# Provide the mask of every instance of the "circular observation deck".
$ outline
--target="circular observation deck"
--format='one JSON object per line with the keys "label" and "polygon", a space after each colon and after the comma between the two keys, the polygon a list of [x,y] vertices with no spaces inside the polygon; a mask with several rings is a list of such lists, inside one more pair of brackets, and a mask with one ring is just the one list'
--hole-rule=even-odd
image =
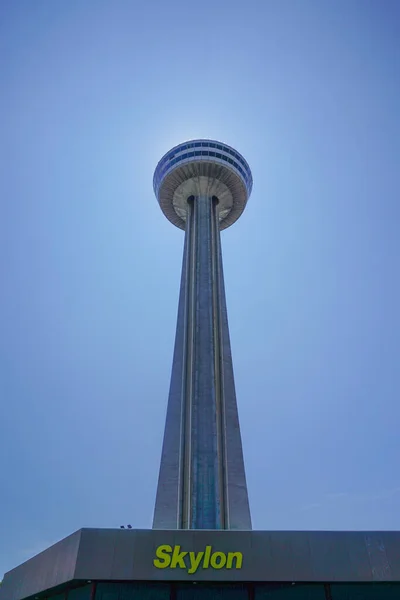
{"label": "circular observation deck", "polygon": [[197,196],[204,195],[217,197],[219,201],[219,208],[220,230],[225,229],[234,223],[242,213],[250,196],[253,182],[250,167],[243,157],[236,151],[228,145],[215,141],[201,139],[183,143],[175,147],[164,155],[157,165],[154,175],[153,182],[154,191],[162,210],[167,218],[175,225],[185,230],[187,199],[191,196]]}

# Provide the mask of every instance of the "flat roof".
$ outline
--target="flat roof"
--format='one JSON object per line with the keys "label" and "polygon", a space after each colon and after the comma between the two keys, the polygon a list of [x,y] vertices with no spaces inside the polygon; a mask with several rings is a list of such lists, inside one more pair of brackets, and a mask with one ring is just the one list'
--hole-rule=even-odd
{"label": "flat roof", "polygon": [[0,589],[0,600],[23,600],[47,590],[59,588],[69,582],[82,581],[137,581],[280,582],[322,582],[327,583],[400,582],[400,532],[257,531],[157,530],[81,529],[6,574]]}

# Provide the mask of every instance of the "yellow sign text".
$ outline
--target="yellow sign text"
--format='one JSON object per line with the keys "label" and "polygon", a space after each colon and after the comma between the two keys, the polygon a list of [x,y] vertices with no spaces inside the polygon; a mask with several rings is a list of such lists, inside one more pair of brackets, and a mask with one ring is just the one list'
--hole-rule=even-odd
{"label": "yellow sign text", "polygon": [[229,569],[233,568],[238,569],[242,569],[243,556],[241,552],[231,552],[225,553],[220,551],[212,552],[212,546],[206,546],[204,551],[196,552],[186,551],[182,551],[180,546],[161,545],[156,550],[156,557],[153,562],[154,566],[159,569],[169,568],[173,569],[178,568],[185,569],[190,574],[194,574],[200,568],[205,569],[209,568],[216,569],[220,569],[224,568]]}

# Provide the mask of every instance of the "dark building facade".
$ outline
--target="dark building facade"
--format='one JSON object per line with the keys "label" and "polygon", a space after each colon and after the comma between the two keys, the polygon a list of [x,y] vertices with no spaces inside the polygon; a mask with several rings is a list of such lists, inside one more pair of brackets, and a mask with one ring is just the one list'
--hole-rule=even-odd
{"label": "dark building facade", "polygon": [[398,600],[400,596],[400,532],[305,532],[223,531],[82,529],[5,575],[0,594],[0,600],[206,600],[215,598],[235,600]]}

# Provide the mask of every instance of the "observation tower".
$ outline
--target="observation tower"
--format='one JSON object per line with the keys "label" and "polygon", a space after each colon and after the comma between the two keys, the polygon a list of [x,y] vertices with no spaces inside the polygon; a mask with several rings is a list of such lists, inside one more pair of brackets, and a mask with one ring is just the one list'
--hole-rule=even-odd
{"label": "observation tower", "polygon": [[153,529],[224,529],[251,530],[251,522],[236,399],[225,295],[220,238],[220,231],[232,225],[242,214],[252,189],[252,176],[249,166],[243,157],[232,148],[219,142],[201,139],[180,144],[165,154],[156,167],[153,183],[156,197],[164,214],[174,225],[185,230],[185,240],[174,354],[160,470],[153,524]]}
{"label": "observation tower", "polygon": [[400,531],[252,531],[235,393],[222,268],[220,231],[236,221],[244,209],[252,188],[251,172],[243,157],[227,145],[207,140],[196,140],[175,147],[162,158],[154,173],[154,189],[162,209],[169,220],[186,232],[174,356],[155,512],[152,530],[115,528],[82,528],[5,574],[0,590],[0,600],[193,600],[217,598],[221,600],[362,600],[398,600],[400,596]]}

